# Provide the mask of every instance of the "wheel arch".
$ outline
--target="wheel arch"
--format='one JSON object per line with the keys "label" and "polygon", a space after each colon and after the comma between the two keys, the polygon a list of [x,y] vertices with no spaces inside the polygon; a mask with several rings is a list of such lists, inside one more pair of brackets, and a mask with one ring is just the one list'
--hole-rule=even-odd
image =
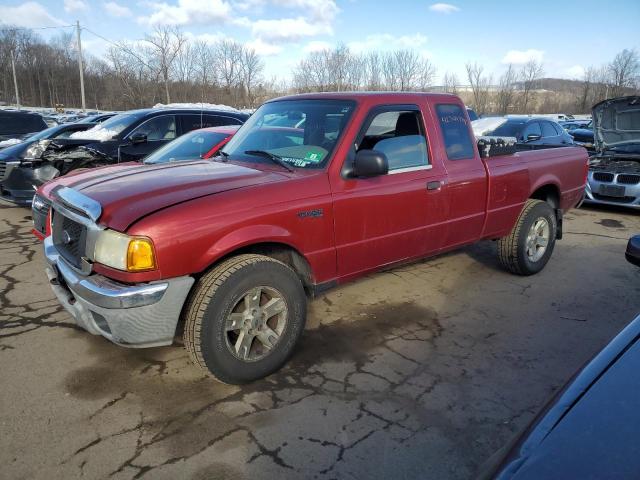
{"label": "wheel arch", "polygon": [[560,190],[557,184],[553,182],[549,182],[537,187],[531,194],[529,197],[531,199],[535,199],[544,201],[550,204],[554,209],[558,209],[560,205]]}

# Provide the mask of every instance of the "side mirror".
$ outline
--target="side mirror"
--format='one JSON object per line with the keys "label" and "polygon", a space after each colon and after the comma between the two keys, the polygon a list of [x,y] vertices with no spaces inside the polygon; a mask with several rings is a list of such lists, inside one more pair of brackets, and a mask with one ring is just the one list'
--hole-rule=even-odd
{"label": "side mirror", "polygon": [[640,235],[636,235],[629,240],[626,251],[625,256],[628,261],[636,266],[640,266]]}
{"label": "side mirror", "polygon": [[135,133],[130,137],[130,142],[133,144],[147,143],[147,135],[142,133]]}
{"label": "side mirror", "polygon": [[540,140],[542,137],[541,135],[535,134],[528,134],[526,140],[528,142]]}
{"label": "side mirror", "polygon": [[354,163],[353,177],[372,177],[388,174],[388,161],[386,155],[380,151],[372,150],[361,150],[357,152]]}

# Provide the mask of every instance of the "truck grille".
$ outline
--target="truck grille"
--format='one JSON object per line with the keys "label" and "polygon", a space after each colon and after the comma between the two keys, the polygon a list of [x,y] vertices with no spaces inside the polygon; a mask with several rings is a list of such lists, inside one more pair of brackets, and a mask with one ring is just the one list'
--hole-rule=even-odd
{"label": "truck grille", "polygon": [[85,253],[86,236],[87,230],[85,226],[76,222],[54,210],[52,221],[52,236],[53,242],[60,255],[72,265],[77,268],[81,268],[81,261]]}
{"label": "truck grille", "polygon": [[602,182],[613,182],[614,177],[614,173],[599,172],[595,172],[593,175],[594,180]]}
{"label": "truck grille", "polygon": [[619,174],[617,177],[617,183],[633,185],[640,183],[640,175],[626,174]]}

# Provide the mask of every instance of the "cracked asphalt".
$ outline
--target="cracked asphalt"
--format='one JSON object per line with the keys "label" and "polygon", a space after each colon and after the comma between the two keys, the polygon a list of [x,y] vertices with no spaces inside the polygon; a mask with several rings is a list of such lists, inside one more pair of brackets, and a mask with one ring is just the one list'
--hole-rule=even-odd
{"label": "cracked asphalt", "polygon": [[626,239],[640,230],[640,214],[622,210],[585,208],[566,214],[565,232],[544,272],[533,277],[516,277],[499,270],[492,241],[428,260],[390,270],[335,289],[311,303],[307,330],[295,355],[283,370],[262,381],[242,387],[217,384],[192,365],[181,346],[142,350],[123,349],[77,328],[55,300],[44,275],[41,245],[30,233],[29,210],[0,205],[0,478],[227,479],[315,478],[320,479],[464,479],[473,477],[482,463],[530,421],[540,407],[579,368],[640,311],[640,270],[624,261]]}

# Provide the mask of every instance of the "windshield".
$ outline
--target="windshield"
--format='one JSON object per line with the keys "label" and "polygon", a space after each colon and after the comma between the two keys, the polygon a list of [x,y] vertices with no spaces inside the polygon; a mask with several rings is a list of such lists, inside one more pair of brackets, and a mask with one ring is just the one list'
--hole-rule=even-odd
{"label": "windshield", "polygon": [[29,136],[24,141],[35,141],[43,139],[53,138],[57,132],[63,129],[62,126],[58,125],[51,127]]}
{"label": "windshield", "polygon": [[148,164],[153,164],[178,161],[187,160],[196,160],[202,158],[207,158],[214,153],[212,149],[230,135],[224,133],[204,131],[193,131],[178,138],[146,157],[143,163]]}
{"label": "windshield", "polygon": [[223,149],[232,159],[260,163],[269,162],[263,156],[245,153],[252,151],[264,151],[277,156],[286,163],[298,168],[323,168],[333,151],[338,139],[355,107],[355,102],[351,101],[318,99],[319,100],[301,100],[277,101],[264,104],[255,112]]}

